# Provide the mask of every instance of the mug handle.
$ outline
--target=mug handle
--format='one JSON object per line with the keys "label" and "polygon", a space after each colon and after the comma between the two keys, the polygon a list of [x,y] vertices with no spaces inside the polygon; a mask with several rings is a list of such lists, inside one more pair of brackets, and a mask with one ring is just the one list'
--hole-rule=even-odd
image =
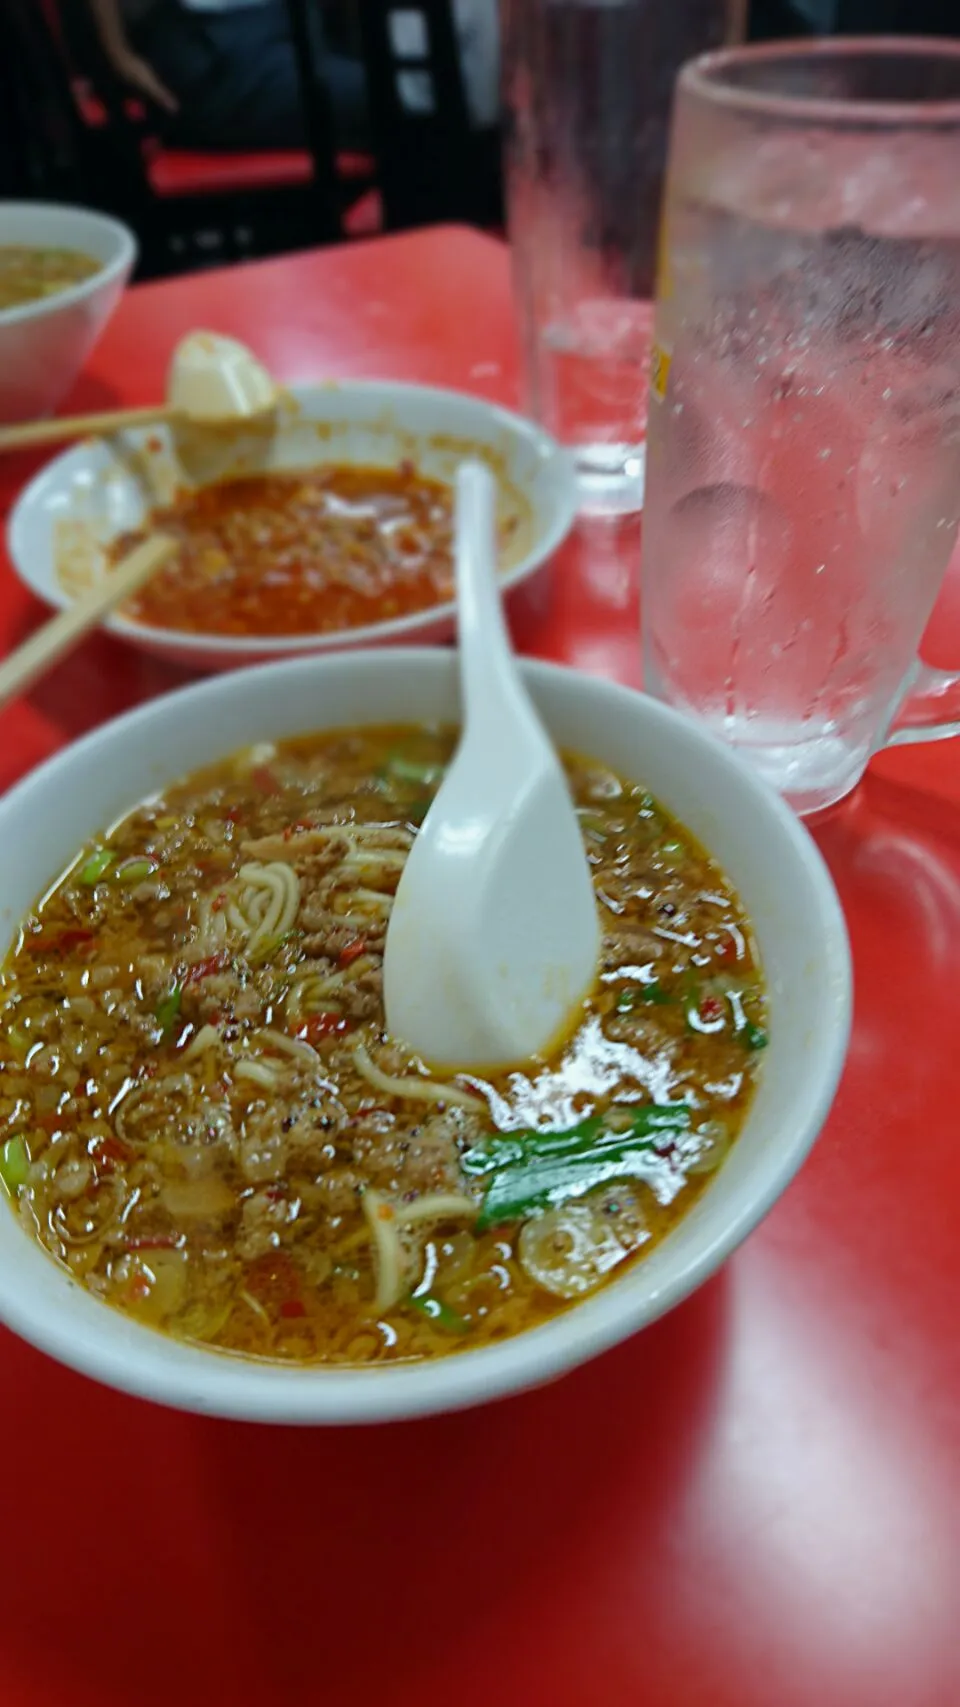
{"label": "mug handle", "polygon": [[917,659],[909,674],[884,736],[878,744],[878,748],[944,739],[960,735],[960,673],[934,668]]}

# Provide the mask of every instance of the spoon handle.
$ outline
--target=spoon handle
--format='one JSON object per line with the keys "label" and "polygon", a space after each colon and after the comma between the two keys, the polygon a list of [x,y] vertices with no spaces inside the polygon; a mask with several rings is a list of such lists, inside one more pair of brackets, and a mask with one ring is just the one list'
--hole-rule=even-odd
{"label": "spoon handle", "polygon": [[456,479],[456,546],[455,551],[461,679],[465,721],[473,709],[488,711],[504,699],[504,691],[513,688],[523,695],[506,624],[497,577],[497,552],[494,480],[488,468],[477,460],[461,464]]}

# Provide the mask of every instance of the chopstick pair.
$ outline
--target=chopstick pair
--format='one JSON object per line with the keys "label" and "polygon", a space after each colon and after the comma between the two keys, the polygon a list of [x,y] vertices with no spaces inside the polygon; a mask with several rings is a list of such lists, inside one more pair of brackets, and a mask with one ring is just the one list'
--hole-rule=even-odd
{"label": "chopstick pair", "polygon": [[177,542],[168,535],[158,534],[140,543],[84,595],[41,627],[0,664],[0,707],[22,692],[69,650],[108,612],[139,589],[176,550]]}

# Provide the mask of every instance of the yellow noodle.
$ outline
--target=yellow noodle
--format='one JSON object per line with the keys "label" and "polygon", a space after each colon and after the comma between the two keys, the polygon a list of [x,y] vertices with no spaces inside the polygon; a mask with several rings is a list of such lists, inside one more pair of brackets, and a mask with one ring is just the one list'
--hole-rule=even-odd
{"label": "yellow noodle", "polygon": [[208,1024],[201,1027],[183,1052],[180,1058],[185,1061],[197,1056],[218,1045],[222,1042],[220,1033],[215,1026]]}
{"label": "yellow noodle", "polygon": [[376,1066],[362,1042],[358,1040],[353,1047],[352,1054],[357,1071],[372,1085],[384,1094],[403,1099],[453,1104],[477,1111],[484,1111],[486,1106],[480,1098],[453,1085],[417,1076],[395,1076],[384,1073]]}
{"label": "yellow noodle", "polygon": [[234,1079],[244,1079],[255,1083],[264,1088],[272,1089],[277,1086],[279,1075],[275,1069],[260,1061],[242,1060],[233,1067]]}
{"label": "yellow noodle", "polygon": [[252,862],[240,867],[239,877],[248,887],[249,900],[241,909],[249,919],[246,951],[249,956],[275,938],[283,937],[294,923],[300,902],[299,878],[291,866],[282,862],[263,865]]}
{"label": "yellow noodle", "polygon": [[365,903],[369,906],[381,911],[389,911],[392,907],[394,900],[394,895],[359,887],[351,892],[353,899]]}
{"label": "yellow noodle", "polygon": [[348,860],[344,861],[339,871],[351,870],[357,867],[369,867],[385,871],[401,870],[405,865],[408,855],[407,850],[393,849],[369,849],[357,848]]}
{"label": "yellow noodle", "polygon": [[282,1053],[302,1061],[311,1066],[318,1066],[320,1059],[318,1054],[306,1041],[291,1038],[271,1028],[265,1028],[257,1034],[261,1040]]}
{"label": "yellow noodle", "polygon": [[373,1240],[376,1278],[375,1308],[379,1311],[388,1311],[399,1301],[405,1289],[404,1254],[397,1227],[395,1210],[381,1194],[371,1188],[363,1193],[361,1204]]}
{"label": "yellow noodle", "polygon": [[475,1217],[479,1211],[480,1204],[464,1194],[451,1192],[438,1192],[425,1195],[409,1203],[397,1206],[395,1213],[397,1224],[408,1227],[444,1220]]}

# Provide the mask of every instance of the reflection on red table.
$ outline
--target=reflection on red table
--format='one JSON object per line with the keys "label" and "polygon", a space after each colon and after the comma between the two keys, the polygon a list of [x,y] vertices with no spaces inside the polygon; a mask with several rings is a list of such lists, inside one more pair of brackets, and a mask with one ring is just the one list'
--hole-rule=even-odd
{"label": "reflection on red table", "polygon": [[[0,1700],[2,1707],[188,1707],[206,1701],[253,1707],[523,1703],[570,1707],[956,1707],[960,1699],[960,1255],[958,964],[960,960],[960,766],[949,744],[883,756],[859,791],[817,829],[848,914],[857,972],[857,1011],[850,1058],[834,1113],[806,1169],[765,1224],[715,1281],[647,1333],[552,1387],[473,1413],[376,1431],[285,1432],[181,1416],[101,1390],[2,1334],[2,1517]],[[346,373],[428,380],[511,402],[517,377],[505,250],[465,231],[440,230],[141,288],[129,295],[71,402],[81,408],[150,401],[161,392],[166,356],[178,335],[204,323],[249,341],[283,379]],[[522,601],[514,626],[526,649],[636,682],[638,524],[622,521],[582,530]],[[175,673],[97,637],[2,717],[0,787],[101,719],[176,683]],[[6,569],[0,572],[0,644],[7,649],[41,613]],[[939,663],[960,631],[960,586],[951,581],[930,640]],[[33,464],[9,461],[0,472],[5,506]]]}

